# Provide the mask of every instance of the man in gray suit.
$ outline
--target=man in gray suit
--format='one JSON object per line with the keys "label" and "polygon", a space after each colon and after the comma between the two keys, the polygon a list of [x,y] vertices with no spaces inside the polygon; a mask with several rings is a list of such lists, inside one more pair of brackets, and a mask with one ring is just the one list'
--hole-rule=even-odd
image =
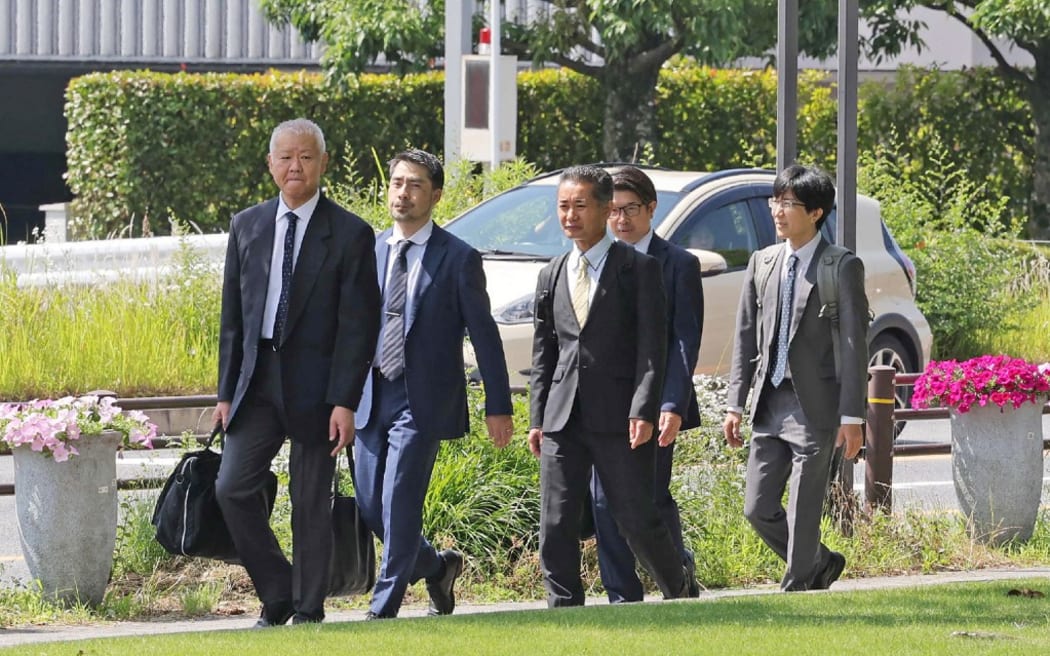
{"label": "man in gray suit", "polygon": [[[866,341],[868,310],[862,261],[850,253],[841,258],[838,273],[838,330],[834,330],[819,299],[817,269],[828,244],[818,232],[833,206],[836,193],[830,176],[814,168],[792,165],[776,176],[770,206],[778,236],[786,241],[756,252],[750,260],[740,300],[724,430],[729,445],[741,447],[740,424],[750,388],[752,433],[746,477],[745,516],[762,538],[787,565],[780,587],[785,591],[826,589],[842,574],[846,558],[821,544],[820,523],[835,448],[843,447],[846,459],[854,458],[861,447],[868,359]],[[788,509],[781,505],[785,488],[789,488]],[[838,365],[833,340],[838,337],[840,356]]]}
{"label": "man in gray suit", "polygon": [[608,237],[605,227],[612,208],[613,180],[607,171],[593,166],[578,166],[563,171],[557,191],[557,211],[564,234],[575,243],[571,251],[556,258],[541,271],[537,284],[530,406],[529,450],[540,459],[541,493],[540,556],[550,607],[584,604],[584,593],[580,577],[580,524],[593,467],[603,482],[612,514],[631,549],[652,576],[666,598],[687,596],[686,572],[672,536],[653,503],[655,456],[654,425],[660,412],[667,343],[666,304],[658,261]]}
{"label": "man in gray suit", "polygon": [[[213,416],[227,431],[215,492],[240,558],[250,576],[263,606],[257,628],[323,620],[331,549],[331,496],[335,457],[354,437],[354,417],[370,367],[379,328],[380,299],[376,276],[373,231],[363,220],[330,201],[318,190],[327,159],[323,134],[317,125],[302,118],[279,124],[272,133],[267,163],[280,195],[241,212],[232,219],[225,263],[220,323],[218,403]],[[292,504],[293,558],[289,563],[270,527],[265,486],[271,462],[286,440],[290,437],[289,482]]]}

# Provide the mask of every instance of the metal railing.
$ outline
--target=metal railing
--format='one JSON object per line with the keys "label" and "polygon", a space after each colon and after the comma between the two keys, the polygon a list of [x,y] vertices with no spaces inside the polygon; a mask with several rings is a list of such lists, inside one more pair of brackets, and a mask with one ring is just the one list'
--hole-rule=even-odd
{"label": "metal railing", "polygon": [[[951,452],[951,443],[911,445],[898,445],[894,443],[895,424],[899,421],[915,421],[949,418],[948,408],[916,409],[894,409],[894,403],[896,386],[913,386],[920,374],[897,374],[893,368],[888,366],[874,366],[869,371],[867,426],[865,433],[865,444],[862,455],[865,461],[865,501],[869,508],[880,508],[888,511],[892,510],[893,456],[901,455],[947,454]],[[1043,414],[1050,414],[1050,403],[1043,406]],[[1050,440],[1044,440],[1044,449],[1050,448]]]}

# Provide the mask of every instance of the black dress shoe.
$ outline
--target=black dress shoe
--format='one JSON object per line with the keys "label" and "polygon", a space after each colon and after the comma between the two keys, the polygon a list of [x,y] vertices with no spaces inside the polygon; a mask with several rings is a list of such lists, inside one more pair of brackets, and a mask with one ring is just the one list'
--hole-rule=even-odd
{"label": "black dress shoe", "polygon": [[439,554],[445,566],[440,576],[426,580],[426,585],[430,598],[430,603],[428,614],[432,616],[450,614],[454,611],[455,605],[454,585],[456,580],[463,572],[463,555],[453,550],[446,550]]}
{"label": "black dress shoe", "polygon": [[696,577],[696,567],[694,554],[690,551],[686,549],[684,562],[686,582],[686,597],[691,598],[698,598],[700,594],[700,585]]}
{"label": "black dress shoe", "polygon": [[845,558],[841,553],[832,551],[829,555],[828,561],[824,568],[814,579],[810,587],[813,590],[825,590],[830,588],[831,584],[838,580],[844,569],[846,562]]}
{"label": "black dress shoe", "polygon": [[254,626],[254,628],[266,628],[285,625],[295,614],[294,609],[287,607],[279,607],[276,611],[270,612],[264,607],[259,619]]}
{"label": "black dress shoe", "polygon": [[299,613],[295,613],[291,620],[292,625],[307,624],[321,624],[324,618],[315,617]]}

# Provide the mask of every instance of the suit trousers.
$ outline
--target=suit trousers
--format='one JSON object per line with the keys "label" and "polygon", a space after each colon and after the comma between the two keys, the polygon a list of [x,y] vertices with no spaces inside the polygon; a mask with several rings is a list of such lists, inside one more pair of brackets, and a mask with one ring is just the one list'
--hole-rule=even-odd
{"label": "suit trousers", "polygon": [[270,526],[266,496],[264,492],[265,476],[288,434],[280,388],[280,357],[271,350],[260,349],[253,380],[241,404],[236,421],[226,436],[216,487],[217,498],[240,558],[255,587],[267,617],[275,619],[290,609],[307,619],[324,619],[324,601],[327,594],[331,548],[331,488],[335,461],[330,455],[331,446],[325,436],[315,436],[309,441],[292,440],[289,463],[289,486],[292,509],[291,521],[293,542],[292,563],[288,562]]}
{"label": "suit trousers", "polygon": [[[763,540],[788,565],[780,586],[784,591],[810,589],[814,578],[826,565],[831,552],[821,543],[820,526],[833,458],[836,430],[817,430],[809,426],[790,380],[786,379],[777,389],[768,383],[755,414],[745,481],[745,516]],[[788,489],[788,505],[785,510],[782,501],[785,489]]]}
{"label": "suit trousers", "polygon": [[540,558],[550,607],[584,605],[584,592],[580,576],[580,521],[586,501],[592,466],[605,483],[606,496],[620,532],[624,535],[631,550],[657,583],[665,598],[676,598],[685,594],[685,578],[680,556],[669,531],[653,503],[654,440],[630,450],[627,432],[601,433],[587,431],[580,425],[575,410],[563,431],[545,434],[541,447],[540,465],[541,487]]}
{"label": "suit trousers", "polygon": [[424,435],[416,424],[409,406],[405,377],[401,375],[391,382],[374,370],[373,407],[368,424],[357,432],[354,449],[356,498],[366,523],[383,544],[382,560],[371,603],[371,611],[383,617],[397,616],[408,585],[421,579],[441,575],[443,563],[436,550],[421,534],[424,502],[441,441]]}
{"label": "suit trousers", "polygon": [[[599,566],[602,582],[611,603],[643,601],[644,589],[636,571],[636,560],[627,542],[618,529],[603,485],[599,476],[592,471],[591,494]],[[679,508],[670,491],[674,446],[673,442],[665,448],[655,444],[653,500],[661,518],[669,530],[683,563],[686,557]],[[655,428],[653,442],[657,442]]]}

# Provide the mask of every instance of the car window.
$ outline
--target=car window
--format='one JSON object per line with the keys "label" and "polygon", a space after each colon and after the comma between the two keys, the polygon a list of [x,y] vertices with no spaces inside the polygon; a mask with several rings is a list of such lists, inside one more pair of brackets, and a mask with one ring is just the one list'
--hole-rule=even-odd
{"label": "car window", "polygon": [[724,257],[729,267],[746,266],[751,253],[758,248],[758,240],[755,233],[754,224],[746,198],[712,209],[705,207],[695,214],[680,228],[675,232],[672,238],[673,243],[686,248],[714,251]]}
{"label": "car window", "polygon": [[[534,185],[515,188],[469,210],[445,226],[447,230],[480,251],[533,256],[552,257],[569,250],[570,242],[564,236],[558,221],[556,207],[556,186]],[[658,206],[652,222],[655,228],[681,197],[678,192],[658,192]]]}

